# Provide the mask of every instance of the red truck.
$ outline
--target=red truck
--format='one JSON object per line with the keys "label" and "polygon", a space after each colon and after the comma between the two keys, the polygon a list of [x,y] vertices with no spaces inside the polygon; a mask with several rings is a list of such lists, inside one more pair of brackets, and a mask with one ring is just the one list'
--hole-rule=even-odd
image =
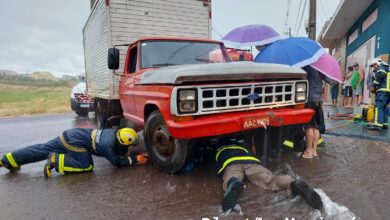
{"label": "red truck", "polygon": [[240,49],[230,48],[226,48],[227,51],[233,61],[253,61],[253,57],[252,52],[250,49]]}
{"label": "red truck", "polygon": [[[154,165],[165,172],[174,173],[182,169],[193,149],[216,138],[225,137],[239,133],[250,133],[254,130],[264,134],[264,127],[278,127],[306,123],[312,118],[313,110],[303,108],[307,98],[307,88],[306,73],[299,68],[273,64],[259,64],[251,62],[233,62],[221,42],[197,37],[186,37],[187,31],[179,28],[175,32],[182,37],[141,37],[137,40],[119,41],[115,31],[107,36],[107,28],[97,34],[96,26],[92,25],[97,17],[101,16],[98,24],[105,23],[100,20],[108,17],[98,10],[100,6],[108,13],[112,13],[113,9],[107,10],[107,6],[98,1],[84,30],[84,41],[87,85],[88,93],[95,98],[96,106],[95,116],[99,128],[120,126],[120,123],[128,123],[139,129],[144,129],[143,140]],[[193,7],[193,10],[203,10],[206,1],[184,0],[188,2],[181,7]],[[101,55],[105,53],[103,46],[112,45],[108,50],[108,62],[102,63]],[[209,27],[206,31],[200,29],[200,34],[209,35]],[[209,13],[196,13],[209,19]],[[157,0],[163,5],[169,2]],[[119,24],[109,24],[114,27]],[[210,22],[203,22],[207,26]],[[188,17],[183,15],[182,20]],[[206,7],[204,12],[210,9]]]}
{"label": "red truck", "polygon": [[[300,69],[282,65],[264,64],[258,64],[250,62],[232,63],[221,42],[200,39],[152,37],[140,39],[129,45],[124,69],[121,73],[119,84],[119,100],[114,107],[103,106],[96,112],[99,118],[100,111],[105,112],[105,118],[116,116],[114,108],[118,113],[123,111],[123,117],[139,126],[144,128],[144,137],[145,145],[152,159],[153,163],[166,172],[175,172],[181,169],[185,162],[191,146],[189,142],[194,139],[209,138],[270,126],[284,126],[305,123],[311,119],[313,111],[303,108],[307,95],[307,87],[306,74]],[[114,70],[119,68],[119,50],[112,47],[109,51],[108,64],[109,68]],[[109,112],[101,109],[109,107],[113,111]]]}

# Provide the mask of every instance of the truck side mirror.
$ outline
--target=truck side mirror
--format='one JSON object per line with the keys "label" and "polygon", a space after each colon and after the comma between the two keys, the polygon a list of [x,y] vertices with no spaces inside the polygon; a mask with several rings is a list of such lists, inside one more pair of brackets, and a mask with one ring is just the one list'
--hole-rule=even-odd
{"label": "truck side mirror", "polygon": [[112,70],[116,70],[119,69],[119,65],[120,55],[119,49],[115,48],[109,48],[108,51],[108,68]]}

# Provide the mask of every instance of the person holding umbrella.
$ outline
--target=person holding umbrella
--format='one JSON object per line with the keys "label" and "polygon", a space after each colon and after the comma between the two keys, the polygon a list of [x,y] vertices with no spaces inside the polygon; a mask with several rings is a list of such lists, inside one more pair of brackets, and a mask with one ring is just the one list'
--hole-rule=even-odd
{"label": "person holding umbrella", "polygon": [[318,156],[317,151],[317,146],[320,138],[320,134],[325,132],[325,127],[323,111],[322,106],[322,96],[323,92],[322,89],[323,85],[323,81],[333,84],[334,82],[330,80],[318,71],[309,65],[302,68],[307,72],[309,89],[308,96],[308,101],[305,106],[307,108],[312,108],[315,112],[312,119],[309,123],[305,125],[305,129],[306,149],[302,155],[302,158],[306,158],[309,159]]}
{"label": "person holding umbrella", "polygon": [[316,42],[308,38],[300,37],[292,37],[277,41],[264,48],[255,58],[254,62],[265,63],[271,63],[284,64],[303,68],[307,73],[309,88],[308,101],[306,105],[307,108],[312,108],[315,112],[312,121],[305,126],[306,149],[302,156],[304,158],[312,158],[317,156],[317,147],[320,138],[320,134],[325,132],[324,118],[322,108],[322,90],[323,80],[333,84],[333,80],[340,82],[342,81],[340,68],[338,62],[329,54]]}

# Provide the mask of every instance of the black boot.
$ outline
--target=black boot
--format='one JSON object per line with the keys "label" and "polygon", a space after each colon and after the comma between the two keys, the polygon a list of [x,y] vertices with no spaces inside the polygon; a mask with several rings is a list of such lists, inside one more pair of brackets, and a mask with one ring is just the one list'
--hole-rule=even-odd
{"label": "black boot", "polygon": [[228,182],[226,192],[225,192],[222,204],[222,208],[223,212],[225,212],[230,209],[234,208],[238,200],[239,195],[245,185],[242,181],[235,177],[232,177]]}
{"label": "black boot", "polygon": [[290,186],[291,186],[291,189],[294,196],[299,195],[301,195],[303,198],[312,208],[320,210],[322,209],[323,205],[322,201],[320,197],[317,192],[316,192],[307,184],[302,180],[300,179],[293,181]]}
{"label": "black boot", "polygon": [[383,126],[372,124],[368,124],[367,127],[368,130],[373,130],[382,131],[383,127]]}

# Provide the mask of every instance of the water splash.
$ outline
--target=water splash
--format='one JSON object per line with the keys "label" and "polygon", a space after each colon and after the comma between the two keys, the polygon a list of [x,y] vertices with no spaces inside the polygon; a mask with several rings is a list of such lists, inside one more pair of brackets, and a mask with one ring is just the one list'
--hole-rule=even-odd
{"label": "water splash", "polygon": [[317,210],[310,213],[307,217],[307,219],[323,219],[342,220],[357,220],[361,219],[359,218],[352,212],[346,207],[338,204],[337,203],[332,201],[325,193],[322,189],[315,189],[315,190],[320,196],[323,202],[324,206],[322,213]]}

